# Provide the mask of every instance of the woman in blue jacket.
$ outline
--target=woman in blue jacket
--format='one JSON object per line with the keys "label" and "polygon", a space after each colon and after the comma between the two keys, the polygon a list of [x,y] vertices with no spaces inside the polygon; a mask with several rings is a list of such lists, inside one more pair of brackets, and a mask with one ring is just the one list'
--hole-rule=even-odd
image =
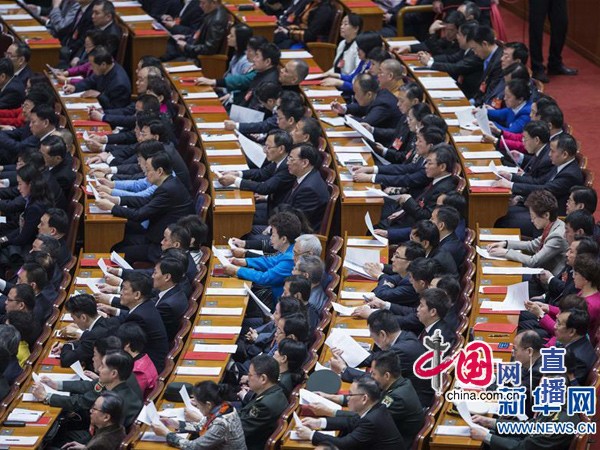
{"label": "woman in blue jacket", "polygon": [[530,120],[531,104],[531,90],[529,85],[525,80],[515,79],[506,84],[504,100],[507,107],[498,110],[492,109],[488,109],[488,117],[494,124],[497,129],[503,131],[508,131],[514,133],[522,133],[525,126]]}

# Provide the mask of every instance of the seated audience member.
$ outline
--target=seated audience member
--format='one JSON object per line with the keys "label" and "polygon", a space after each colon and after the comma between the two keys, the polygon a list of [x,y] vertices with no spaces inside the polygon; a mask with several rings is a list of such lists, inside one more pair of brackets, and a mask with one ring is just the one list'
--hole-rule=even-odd
{"label": "seated audience member", "polygon": [[454,207],[448,206],[436,206],[432,213],[431,222],[435,224],[439,230],[440,240],[438,246],[436,247],[437,251],[444,251],[450,254],[454,260],[459,271],[462,269],[466,253],[465,247],[462,241],[458,237],[455,232],[461,219],[460,213]]}
{"label": "seated audience member", "polygon": [[99,339],[109,335],[110,331],[109,319],[99,316],[96,303],[93,297],[87,294],[80,294],[67,299],[65,303],[66,310],[71,316],[75,326],[70,325],[61,331],[68,337],[79,337],[74,341],[56,343],[52,348],[52,353],[56,355],[60,355],[60,362],[62,367],[69,367],[78,360],[84,369],[93,370],[93,353],[94,343]]}
{"label": "seated audience member", "polygon": [[76,84],[83,79],[93,75],[91,64],[88,60],[89,55],[96,47],[101,46],[108,47],[108,36],[103,30],[89,30],[86,34],[83,47],[80,52],[80,56],[73,58],[74,66],[69,67],[56,75],[57,80],[62,83],[69,83],[70,79],[72,84]]}
{"label": "seated audience member", "polygon": [[305,375],[302,368],[308,356],[308,352],[305,344],[296,340],[284,338],[278,345],[278,347],[273,356],[279,365],[279,384],[283,390],[287,398],[297,386],[304,381]]}
{"label": "seated audience member", "polygon": [[115,36],[116,38],[120,40],[122,35],[121,29],[115,21],[116,17],[116,12],[114,4],[108,0],[96,0],[92,6],[93,7],[92,16],[92,22],[96,30],[103,30],[106,34]]}
{"label": "seated audience member", "polygon": [[133,272],[126,274],[122,285],[120,301],[122,307],[129,308],[127,310],[105,305],[99,305],[99,309],[108,314],[117,316],[118,321],[117,326],[123,323],[133,322],[139,324],[146,335],[148,354],[159,373],[163,370],[169,347],[165,326],[152,298],[152,283],[149,277],[143,274]]}
{"label": "seated audience member", "polygon": [[273,357],[263,354],[255,357],[251,360],[248,376],[248,387],[257,395],[241,409],[239,413],[248,450],[263,450],[268,438],[276,428],[278,420],[288,405],[288,400],[278,383],[279,373],[278,363]]}
{"label": "seated audience member", "polygon": [[267,203],[257,203],[257,212],[253,223],[260,225],[265,225],[274,208],[281,203],[294,183],[294,176],[288,172],[287,159],[292,146],[291,136],[283,130],[272,130],[268,134],[265,145],[266,158],[269,163],[261,168],[230,172],[224,172],[218,181],[225,186],[234,185],[243,190],[249,190],[257,194],[267,196]]}
{"label": "seated audience member", "polygon": [[28,64],[31,58],[31,49],[25,42],[13,42],[8,48],[5,53],[5,57],[9,59],[12,62],[14,70],[14,77],[21,82],[24,88],[33,72]]}
{"label": "seated audience member", "polygon": [[196,213],[182,217],[177,221],[177,225],[181,226],[187,229],[191,237],[190,246],[190,254],[195,264],[199,264],[203,256],[201,248],[207,241],[208,231],[208,227]]}
{"label": "seated audience member", "polygon": [[66,238],[69,231],[70,221],[65,211],[57,208],[48,208],[45,213],[41,216],[38,228],[38,232],[51,237],[55,239],[59,242],[60,246],[56,260],[57,264],[61,267],[64,267],[70,260],[72,256],[70,248],[67,247]]}
{"label": "seated audience member", "polygon": [[464,305],[465,301],[464,297],[459,295],[463,292],[459,281],[455,276],[449,275],[445,275],[441,276],[437,275],[431,282],[431,287],[439,288],[445,291],[450,301],[450,307],[444,319],[451,329],[459,329],[464,313],[462,309]]}
{"label": "seated audience member", "polygon": [[309,72],[309,66],[303,59],[293,59],[286,62],[280,70],[278,80],[284,90],[300,93],[299,87],[300,83],[304,81]]}
{"label": "seated audience member", "polygon": [[566,214],[568,215],[576,210],[584,210],[593,215],[595,213],[597,205],[597,192],[592,188],[581,186],[575,186],[570,189],[570,194],[567,200],[566,207]]}
{"label": "seated audience member", "polygon": [[259,285],[271,288],[272,295],[274,300],[281,295],[285,278],[291,274],[293,266],[293,249],[295,240],[300,234],[300,223],[297,217],[289,213],[278,213],[271,217],[269,224],[271,228],[271,243],[278,254],[272,257],[244,258],[233,258],[230,265],[225,267],[225,272],[230,275],[234,275],[242,279],[249,280]]}
{"label": "seated audience member", "polygon": [[154,389],[158,382],[158,374],[155,366],[145,350],[147,344],[146,335],[140,326],[135,323],[129,322],[121,325],[117,331],[117,336],[121,341],[124,351],[128,353],[133,359],[133,372],[145,399]]}
{"label": "seated audience member", "polygon": [[40,152],[44,156],[45,166],[59,184],[63,192],[65,198],[69,198],[75,177],[75,173],[73,170],[73,159],[67,148],[64,140],[58,136],[52,135],[42,140],[40,144]]}
{"label": "seated audience member", "polygon": [[21,336],[19,332],[14,326],[7,324],[0,324],[0,349],[5,349],[9,355],[9,361],[2,375],[2,376],[9,385],[13,385],[23,370],[19,363],[17,356],[21,339]]}
{"label": "seated audience member", "polygon": [[205,0],[201,6],[203,12],[202,21],[196,29],[184,34],[178,34],[172,35],[167,44],[167,49],[165,55],[161,56],[161,61],[172,61],[170,60],[182,61],[188,59],[195,59],[200,55],[212,55],[218,53],[226,36],[226,33],[229,14],[222,4],[220,0]]}
{"label": "seated audience member", "polygon": [[[416,360],[424,351],[424,347],[419,341],[414,333],[401,329],[393,313],[384,309],[371,314],[367,320],[371,337],[375,342],[376,346],[371,354],[360,366],[369,366],[377,353],[388,350],[393,351],[400,360],[402,375],[411,380],[419,396],[422,405],[426,407],[430,406],[433,400],[433,391],[430,384],[418,378],[413,371],[413,365]],[[331,363],[331,370],[340,374],[344,381],[350,381],[360,376],[362,372],[354,368],[348,367],[341,357],[339,352],[335,351]]]}
{"label": "seated audience member", "polygon": [[455,191],[439,195],[436,200],[436,206],[447,206],[455,208],[458,211],[461,218],[455,232],[459,239],[463,241],[465,240],[466,228],[465,218],[466,216],[466,200],[464,196],[460,193]]}
{"label": "seated audience member", "polygon": [[169,343],[173,341],[180,327],[181,320],[188,307],[188,301],[187,296],[181,288],[180,283],[184,277],[186,268],[180,260],[175,258],[166,256],[162,258],[156,263],[152,276],[153,284],[153,288],[158,292],[155,306],[159,313],[165,326]]}
{"label": "seated audience member", "polygon": [[340,34],[341,40],[337,47],[332,67],[324,73],[324,77],[337,77],[341,75],[349,75],[357,68],[360,62],[358,54],[358,49],[356,39],[362,30],[363,20],[360,15],[353,13],[348,13],[342,19],[340,26]]}
{"label": "seated audience member", "polygon": [[131,83],[129,77],[123,68],[119,64],[114,61],[113,57],[108,49],[102,47],[98,47],[90,54],[89,59],[92,67],[93,75],[80,82],[75,85],[67,85],[64,89],[65,93],[84,92],[83,96],[87,98],[97,98],[102,107],[106,109],[124,107],[129,104],[131,96]]}
{"label": "seated audience member", "polygon": [[457,11],[450,11],[445,16],[443,20],[437,19],[429,26],[429,35],[427,39],[420,43],[402,47],[395,50],[399,53],[416,53],[424,51],[434,56],[454,54],[459,49],[458,34],[460,26],[465,22],[464,16]]}
{"label": "seated audience member", "polygon": [[15,109],[20,107],[25,99],[25,87],[21,80],[15,76],[14,67],[12,61],[7,57],[0,58],[0,109]]}
{"label": "seated audience member", "polygon": [[30,355],[30,346],[32,349],[35,344],[36,334],[40,334],[35,326],[32,327],[33,320],[31,312],[24,310],[17,310],[13,311],[8,311],[6,315],[6,319],[5,323],[14,327],[19,333],[21,339],[18,346],[18,350],[16,356],[20,367],[24,368]]}
{"label": "seated audience member", "polygon": [[496,89],[497,85],[503,81],[501,64],[502,50],[496,43],[496,37],[493,29],[487,26],[478,26],[467,38],[467,42],[469,46],[477,56],[483,61],[487,61],[483,73],[480,83],[479,89],[470,101],[474,106],[491,105],[494,99],[493,95]]}
{"label": "seated audience member", "polygon": [[447,144],[438,144],[431,149],[426,158],[425,170],[428,178],[432,179],[431,183],[418,193],[401,194],[398,199],[398,209],[381,223],[379,228],[387,229],[387,236],[394,243],[394,233],[399,233],[399,229],[412,226],[417,220],[430,219],[431,213],[435,206],[435,199],[442,193],[446,193],[455,190],[457,182],[452,175],[456,161],[454,150]]}
{"label": "seated audience member", "polygon": [[[232,405],[225,400],[226,392],[226,385],[218,385],[212,381],[203,381],[196,384],[193,388],[191,402],[200,411],[201,417],[195,412],[186,409],[186,417],[194,417],[194,421],[181,422],[174,419],[161,419],[161,423],[152,423],[152,429],[158,436],[166,436],[167,444],[179,448],[205,448],[209,447],[238,449],[242,450],[246,448],[245,438],[240,415]],[[187,440],[176,434],[184,432],[199,434],[198,438],[191,440]]]}
{"label": "seated audience member", "polygon": [[307,309],[310,328],[314,331],[321,319],[322,313],[330,300],[323,289],[323,278],[325,274],[325,265],[319,256],[315,256],[303,254],[298,257],[293,273],[307,278],[310,283],[310,294],[307,305]]}
{"label": "seated audience member", "polygon": [[455,331],[451,328],[444,319],[448,312],[450,305],[448,295],[442,289],[436,288],[430,288],[420,293],[420,303],[417,309],[417,316],[425,328],[418,337],[422,343],[425,336],[433,336],[436,330],[440,330],[442,336],[446,342],[452,346],[456,339]]}
{"label": "seated audience member", "polygon": [[39,264],[35,262],[27,262],[22,265],[18,273],[18,284],[26,284],[32,287],[35,295],[35,305],[33,309],[33,316],[40,331],[51,314],[53,305],[57,295],[55,288],[49,283],[47,271]]}
{"label": "seated audience member", "polygon": [[90,409],[90,424],[93,431],[93,435],[89,441],[85,444],[75,441],[68,442],[61,448],[75,450],[83,448],[87,450],[116,450],[120,448],[122,442],[125,438],[126,432],[123,426],[123,415],[124,405],[122,397],[115,393],[110,391],[106,391],[101,393]]}
{"label": "seated audience member", "polygon": [[467,98],[472,98],[478,91],[483,72],[483,62],[468,45],[467,38],[469,34],[474,32],[478,25],[476,21],[468,21],[459,26],[456,39],[460,48],[452,53],[441,54],[433,56],[428,52],[419,52],[418,56],[421,63],[434,70],[446,72],[456,80],[459,87],[463,92]]}
{"label": "seated audience member", "polygon": [[202,22],[202,18],[204,13],[199,4],[191,1],[185,1],[182,6],[178,11],[173,11],[170,13],[161,14],[160,21],[172,34],[189,34],[198,28]]}
{"label": "seated audience member", "polygon": [[309,144],[311,145],[320,151],[323,151],[322,130],[318,120],[312,117],[305,116],[297,122],[296,126],[291,133],[294,144]]}
{"label": "seated audience member", "polygon": [[515,79],[511,81],[506,85],[504,99],[506,107],[501,109],[487,109],[488,117],[493,123],[497,134],[501,131],[506,130],[515,133],[521,133],[525,125],[530,121],[531,93],[528,83],[524,81]]}
{"label": "seated audience member", "polygon": [[541,121],[531,121],[525,127],[522,134],[522,140],[524,147],[525,153],[520,153],[516,151],[511,151],[511,155],[516,162],[520,165],[520,169],[517,174],[509,174],[501,171],[501,176],[513,182],[532,182],[543,177],[552,170],[553,166],[549,155],[550,151],[550,130],[547,124]]}
{"label": "seated audience member", "polygon": [[405,75],[405,71],[402,65],[398,60],[389,57],[381,62],[378,72],[376,75],[381,89],[385,89],[392,93],[398,99],[400,95],[400,89],[404,84],[403,79]]}
{"label": "seated audience member", "polygon": [[326,41],[329,35],[335,12],[330,0],[316,0],[318,1],[304,2],[305,6],[302,10],[295,14],[287,16],[287,20],[280,20],[280,26],[275,30],[273,38],[274,43],[281,49],[286,49],[311,42]]}
{"label": "seated audience member", "polygon": [[313,234],[303,233],[296,240],[294,248],[294,262],[297,263],[300,256],[304,255],[309,256],[315,256],[320,257],[323,251],[322,247],[321,242],[317,236]]}
{"label": "seated audience member", "polygon": [[99,208],[110,211],[113,215],[129,219],[124,240],[114,246],[113,250],[125,254],[126,259],[132,261],[148,261],[152,246],[155,252],[163,237],[164,230],[169,224],[177,221],[177,219],[193,212],[193,206],[191,198],[181,181],[172,175],[173,169],[171,159],[166,152],[158,152],[146,160],[146,173],[150,182],[158,187],[148,200],[136,197],[124,197],[121,205],[114,205],[110,200],[102,199],[96,202]]}
{"label": "seated audience member", "polygon": [[322,86],[330,86],[335,87],[342,91],[346,95],[351,95],[353,91],[353,81],[355,77],[366,72],[369,68],[370,64],[367,59],[367,55],[375,48],[383,48],[383,41],[380,35],[372,31],[368,32],[363,32],[357,35],[356,40],[359,61],[358,65],[351,73],[347,74],[342,73],[338,74],[332,74],[326,78],[321,83]]}
{"label": "seated audience member", "polygon": [[[302,418],[302,426],[295,429],[302,440],[310,440],[313,445],[318,445],[322,443],[332,443],[342,450],[357,448],[366,448],[370,446],[384,450],[402,450],[406,448],[403,437],[398,430],[390,413],[384,404],[380,403],[381,390],[375,380],[368,375],[364,375],[352,383],[348,397],[348,408],[355,415],[324,418]],[[333,436],[314,430],[340,430],[345,434],[340,437]]]}
{"label": "seated audience member", "polygon": [[447,274],[458,274],[458,269],[452,255],[449,250],[440,245],[440,234],[437,225],[430,221],[423,220],[416,223],[412,228],[410,234],[410,240],[419,243],[425,250],[426,258],[436,261],[439,265],[439,272]]}
{"label": "seated audience member", "polygon": [[[266,82],[257,87],[254,93],[259,101],[261,110],[264,114],[263,120],[244,123],[237,123],[232,120],[224,120],[224,128],[227,130],[238,130],[244,134],[255,134],[262,137],[262,135],[278,128],[283,129],[285,127],[279,127],[279,117],[276,111],[283,104],[292,99],[297,101],[299,107],[303,105],[300,96],[294,95],[289,99],[285,98],[284,93],[295,94],[294,92],[283,91],[280,83],[270,82]],[[286,106],[288,113],[289,118],[291,109]],[[258,141],[263,139],[256,139]]]}
{"label": "seated audience member", "polygon": [[377,126],[385,128],[393,127],[396,122],[396,114],[399,114],[396,97],[391,92],[386,89],[380,89],[376,78],[368,74],[361,74],[353,79],[354,102],[345,106],[333,101],[331,105],[332,110],[341,115],[350,114],[361,122],[364,122],[374,127]]}
{"label": "seated audience member", "polygon": [[[34,290],[30,285],[22,283],[18,284],[9,283],[5,281],[6,285],[2,292],[7,296],[2,299],[4,307],[3,309],[3,313],[0,317],[0,322],[5,322],[6,316],[5,314],[12,311],[23,311],[32,313],[36,303]],[[36,331],[40,332],[41,328]]]}
{"label": "seated audience member", "polygon": [[[512,182],[505,179],[501,179],[495,182],[496,186],[509,188],[514,195],[525,196],[536,190],[545,189],[555,196],[558,203],[558,215],[564,215],[566,211],[566,201],[569,195],[569,191],[572,186],[583,184],[583,175],[576,158],[578,146],[576,141],[571,135],[564,133],[550,142],[550,158],[554,168],[541,178],[530,182]],[[518,205],[509,207],[508,214],[497,220],[495,226],[503,228],[521,228],[522,233],[529,236],[534,235],[530,222],[529,214],[526,207]]]}
{"label": "seated audience member", "polygon": [[488,250],[491,256],[501,257],[520,262],[527,267],[543,268],[557,275],[563,269],[565,262],[564,255],[569,245],[564,237],[565,233],[565,223],[558,218],[558,206],[555,198],[550,192],[543,190],[531,192],[527,198],[525,205],[529,210],[532,222],[536,229],[542,230],[542,235],[534,240],[526,241],[507,241],[490,244]]}
{"label": "seated audience member", "polygon": [[278,66],[280,62],[281,52],[273,43],[263,43],[257,50],[254,59],[253,66],[256,74],[249,84],[246,92],[240,104],[241,105],[252,109],[261,110],[260,102],[255,94],[256,89],[263,84],[268,82],[279,83],[279,71]]}
{"label": "seated audience member", "polygon": [[[396,427],[402,436],[407,449],[411,447],[413,440],[423,425],[424,419],[424,413],[423,408],[411,381],[402,376],[401,362],[399,356],[392,351],[384,351],[374,354],[371,366],[371,376],[376,382],[382,391],[382,404],[386,406],[395,423]],[[313,404],[309,407],[318,416],[344,417],[348,415],[352,416],[356,413],[341,410],[336,411],[320,405]],[[349,399],[343,395],[330,395],[321,393],[322,396],[346,407]]]}
{"label": "seated audience member", "polygon": [[185,277],[187,278],[188,284],[184,283],[184,279],[181,283],[182,288],[188,296],[191,292],[191,286],[198,272],[198,266],[191,253],[190,248],[192,239],[187,228],[176,223],[168,225],[165,229],[161,243],[161,247],[162,253],[161,257],[166,256],[165,252],[170,249],[174,249],[179,250],[187,262],[187,267],[185,271]]}

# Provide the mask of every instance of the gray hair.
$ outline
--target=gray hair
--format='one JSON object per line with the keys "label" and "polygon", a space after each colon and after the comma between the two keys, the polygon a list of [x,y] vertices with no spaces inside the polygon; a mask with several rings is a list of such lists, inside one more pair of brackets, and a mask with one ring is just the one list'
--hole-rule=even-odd
{"label": "gray hair", "polygon": [[294,69],[298,78],[298,83],[304,81],[309,72],[309,67],[307,63],[303,60],[299,59],[294,59],[293,61],[294,65]]}
{"label": "gray hair", "polygon": [[295,243],[296,248],[300,247],[303,251],[299,253],[304,253],[309,254],[315,256],[320,256],[322,252],[322,246],[320,241],[316,235],[310,234],[303,234],[296,238]]}
{"label": "gray hair", "polygon": [[320,283],[323,277],[325,269],[325,266],[322,260],[318,256],[308,255],[301,255],[298,261],[298,270],[308,275],[308,278],[311,284],[316,284]]}
{"label": "gray hair", "polygon": [[16,355],[18,351],[19,344],[21,340],[21,336],[18,330],[14,326],[7,324],[2,324],[0,327],[0,346],[4,347],[10,354],[12,356]]}

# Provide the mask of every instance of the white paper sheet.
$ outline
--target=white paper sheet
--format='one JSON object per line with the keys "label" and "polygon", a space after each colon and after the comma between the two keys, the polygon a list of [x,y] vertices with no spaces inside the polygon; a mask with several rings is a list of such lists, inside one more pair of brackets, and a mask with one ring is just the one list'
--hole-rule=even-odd
{"label": "white paper sheet", "polygon": [[236,134],[239,140],[241,146],[247,158],[255,165],[260,168],[265,163],[266,155],[263,146],[251,140],[242,134],[236,131]]}
{"label": "white paper sheet", "polygon": [[346,197],[351,198],[381,198],[389,196],[382,191],[377,189],[369,189],[363,190],[358,191],[352,190],[344,190],[343,193]]}
{"label": "white paper sheet", "polygon": [[355,131],[326,131],[326,136],[332,138],[357,138],[361,137],[360,133],[359,133]]}
{"label": "white paper sheet", "polygon": [[270,308],[261,301],[254,293],[249,286],[245,283],[244,282],[244,287],[246,291],[254,301],[265,316],[269,317],[272,314]]}
{"label": "white paper sheet", "polygon": [[369,212],[368,211],[365,215],[365,223],[367,227],[368,230],[373,237],[383,245],[387,246],[388,244],[388,239],[382,236],[377,235],[375,232]]}
{"label": "white paper sheet", "polygon": [[344,166],[353,165],[367,165],[366,161],[360,153],[336,153],[336,156],[340,164]]}
{"label": "white paper sheet", "polygon": [[344,261],[343,266],[344,267],[368,279],[375,280],[375,278],[373,277],[364,270],[362,266],[358,265],[355,264],[349,261]]}
{"label": "white paper sheet", "polygon": [[150,425],[154,423],[160,423],[160,418],[157,410],[155,405],[153,401],[148,402],[150,403],[145,404],[139,414],[137,419],[143,423]]}
{"label": "white paper sheet", "polygon": [[490,126],[490,122],[489,122],[487,110],[484,108],[480,108],[476,110],[475,117],[477,121],[479,126],[482,130],[484,134],[491,136],[492,134]]}
{"label": "white paper sheet", "polygon": [[0,444],[10,446],[29,446],[33,447],[38,440],[38,436],[21,436],[11,435],[9,436],[0,436]]}
{"label": "white paper sheet", "polygon": [[348,238],[347,242],[347,246],[367,246],[380,247],[385,246],[387,245],[383,245],[380,241],[373,239],[368,239]]}
{"label": "white paper sheet", "polygon": [[312,107],[315,111],[331,111],[331,107],[330,104],[326,104],[314,103],[313,102]]}
{"label": "white paper sheet", "polygon": [[90,103],[84,102],[86,103],[65,103],[65,105],[66,109],[71,110],[86,110],[89,108],[94,108],[101,109],[101,105],[98,103]]}
{"label": "white paper sheet", "polygon": [[305,91],[306,98],[307,97],[312,98],[335,97],[341,97],[342,93],[340,91],[333,89],[325,89],[321,90],[317,89],[309,89]]}
{"label": "white paper sheet", "polygon": [[494,183],[498,180],[473,180],[469,179],[469,183],[471,187],[493,187]]}
{"label": "white paper sheet", "polygon": [[479,127],[473,123],[475,119],[472,112],[475,109],[471,107],[466,107],[454,112],[458,120],[460,127],[464,129],[471,130],[475,130]]}
{"label": "white paper sheet", "polygon": [[450,114],[455,113],[466,108],[470,109],[473,107],[469,106],[447,106],[441,107],[442,106],[438,107],[438,111],[442,114]]}
{"label": "white paper sheet", "polygon": [[[472,173],[476,174],[487,173],[495,173],[501,171],[514,174],[519,172],[517,167],[512,167],[501,165],[496,165],[493,161],[487,166],[471,166],[467,169]],[[495,166],[495,171],[494,169]]]}
{"label": "white paper sheet", "polygon": [[200,71],[201,69],[195,65],[189,64],[190,65],[185,65],[174,67],[167,67],[166,70],[169,73],[178,73],[191,72]]}
{"label": "white paper sheet", "polygon": [[438,425],[435,430],[435,434],[442,435],[453,436],[457,436],[470,437],[471,434],[469,426],[442,425]]}
{"label": "white paper sheet", "polygon": [[324,78],[324,74],[322,73],[317,73],[313,74],[308,74],[305,79],[307,81],[315,80]]}
{"label": "white paper sheet", "polygon": [[420,44],[420,41],[416,40],[394,40],[386,39],[386,40],[388,44],[391,48],[396,48],[406,46],[415,45]]}
{"label": "white paper sheet", "polygon": [[335,153],[346,153],[344,154],[353,153],[370,153],[371,151],[370,147],[358,146],[339,146],[335,145],[334,144],[333,149]]}
{"label": "white paper sheet", "polygon": [[237,135],[232,133],[228,134],[227,133],[219,134],[215,134],[201,133],[201,137],[204,142],[229,142],[238,141],[239,139]]}
{"label": "white paper sheet", "polygon": [[248,168],[250,167],[246,164],[216,164],[212,163],[211,166],[211,171],[214,172],[238,171],[242,171],[250,169]]}
{"label": "white paper sheet", "polygon": [[371,141],[375,141],[375,140],[372,133],[367,130],[360,122],[353,118],[349,116],[345,116],[345,118],[347,125],[356,131],[361,134],[361,136]]}
{"label": "white paper sheet", "polygon": [[[455,143],[478,143],[482,142],[483,135],[453,135],[452,137]],[[486,152],[479,152],[482,153],[488,153]]]}
{"label": "white paper sheet", "polygon": [[233,344],[229,345],[225,344],[224,345],[218,344],[195,344],[193,352],[210,352],[223,353],[227,353],[234,354],[237,350],[237,345]]}
{"label": "white paper sheet", "polygon": [[18,33],[31,32],[41,32],[49,30],[44,26],[15,26],[13,27],[12,27],[14,31]]}
{"label": "white paper sheet", "polygon": [[84,373],[84,370],[82,366],[80,360],[76,361],[70,366],[79,377],[81,380],[88,381],[92,381],[92,379]]}
{"label": "white paper sheet", "polygon": [[280,59],[308,59],[313,58],[313,56],[310,52],[306,51],[282,51],[281,54]]}
{"label": "white paper sheet", "polygon": [[525,301],[529,299],[528,282],[522,282],[507,286],[507,292],[506,296],[502,304],[501,310],[517,311],[515,310],[522,311],[526,310],[525,305]]}
{"label": "white paper sheet", "polygon": [[486,259],[495,260],[501,260],[506,261],[507,259],[503,257],[499,257],[493,256],[490,255],[488,250],[484,248],[477,246],[476,247],[476,252],[482,257]]}
{"label": "white paper sheet", "polygon": [[241,316],[242,312],[243,312],[243,308],[222,308],[204,307],[200,309],[200,315],[206,315],[229,316]]}
{"label": "white paper sheet", "polygon": [[357,307],[348,307],[340,304],[336,302],[332,302],[332,306],[335,312],[336,312],[341,316],[351,316],[354,311]]}
{"label": "white paper sheet", "polygon": [[241,331],[241,326],[208,326],[202,325],[200,326],[195,326],[193,330],[194,333],[220,334],[226,335],[229,334],[239,334]]}
{"label": "white paper sheet", "polygon": [[33,20],[33,17],[29,14],[13,14],[9,15],[4,15],[4,20],[8,22],[15,21],[29,20]]}
{"label": "white paper sheet", "polygon": [[182,96],[187,100],[194,99],[203,99],[218,98],[217,94],[213,91],[209,91],[207,92],[190,92]]}
{"label": "white paper sheet", "polygon": [[479,238],[480,241],[492,241],[496,242],[505,241],[520,241],[520,237],[519,235],[503,234],[488,234],[480,233]]}
{"label": "white paper sheet", "polygon": [[342,407],[336,403],[333,402],[312,392],[305,389],[300,389],[299,394],[300,400],[300,404],[308,405],[313,404],[320,404],[336,411],[341,409]]}
{"label": "white paper sheet", "polygon": [[135,1],[114,1],[113,4],[116,7],[114,8],[125,7],[141,7],[141,5],[139,2]]}
{"label": "white paper sheet", "polygon": [[434,99],[461,99],[465,98],[464,93],[459,90],[427,90],[429,96]]}
{"label": "white paper sheet", "polygon": [[117,253],[113,251],[110,256],[111,263],[112,262],[116,264],[120,267],[124,269],[131,270],[133,269],[131,265],[122,257]]}
{"label": "white paper sheet", "polygon": [[458,89],[456,82],[452,77],[419,77],[418,81],[428,90],[435,89]]}
{"label": "white paper sheet", "polygon": [[247,294],[244,288],[216,288],[210,287],[206,289],[206,295],[223,296],[246,296]]}
{"label": "white paper sheet", "polygon": [[196,122],[196,127],[199,129],[224,129],[224,123],[222,122]]}
{"label": "white paper sheet", "polygon": [[41,418],[44,413],[43,411],[31,410],[26,409],[22,408],[14,408],[9,415],[6,420],[14,421],[18,421],[30,423],[35,423]]}
{"label": "white paper sheet", "polygon": [[381,255],[380,254],[380,250],[372,249],[367,249],[356,247],[347,247],[344,260],[352,263],[359,266],[363,267],[366,263],[370,263],[379,264]]}
{"label": "white paper sheet", "polygon": [[63,321],[72,322],[73,320],[72,315],[68,313],[64,313],[61,319]]}
{"label": "white paper sheet", "polygon": [[232,105],[230,112],[230,119],[236,122],[241,123],[246,123],[263,122],[265,113],[253,109],[240,106],[236,105]]}
{"label": "white paper sheet", "polygon": [[185,408],[167,408],[158,412],[160,417],[170,418],[181,421],[185,421]]}
{"label": "white paper sheet", "polygon": [[205,150],[207,156],[211,157],[224,156],[242,156],[243,154],[242,150],[240,149],[212,149],[210,150]]}
{"label": "white paper sheet", "polygon": [[221,368],[219,367],[204,367],[184,366],[180,366],[176,368],[176,373],[182,375],[191,375],[214,376],[218,376],[220,372]]}
{"label": "white paper sheet", "polygon": [[483,274],[488,275],[538,275],[545,269],[539,268],[515,267],[483,267],[482,270]]}
{"label": "white paper sheet", "polygon": [[344,333],[339,333],[335,328],[331,330],[325,342],[330,348],[335,348],[342,351],[341,357],[349,366],[354,367],[358,366],[361,363],[371,354],[361,346],[350,336]]}
{"label": "white paper sheet", "polygon": [[321,117],[320,120],[332,126],[342,126],[346,123],[343,117]]}
{"label": "white paper sheet", "polygon": [[[302,440],[296,431],[292,430],[290,433],[290,439],[293,440],[300,441]],[[331,431],[319,430],[319,433],[331,436],[335,436],[335,431]]]}
{"label": "white paper sheet", "polygon": [[499,151],[476,151],[472,152],[470,151],[461,152],[464,159],[499,159],[503,156]]}
{"label": "white paper sheet", "polygon": [[[43,383],[39,374],[32,372],[32,378],[34,382],[43,384],[46,391],[48,393],[55,395],[59,395],[70,396],[70,393],[56,390],[53,388]],[[29,401],[37,401],[33,395],[31,394],[24,394],[24,401],[25,399],[25,395],[31,395],[33,398],[33,400],[26,400]],[[48,374],[44,374],[44,376],[48,376],[48,378],[52,378]]]}
{"label": "white paper sheet", "polygon": [[154,20],[151,16],[144,14],[140,15],[127,15],[129,16],[120,15],[120,17],[125,23],[138,22],[152,21]]}
{"label": "white paper sheet", "polygon": [[60,90],[58,92],[60,97],[63,98],[82,98],[83,94],[83,92],[77,92],[69,94],[64,93],[64,91]]}
{"label": "white paper sheet", "polygon": [[340,292],[340,296],[342,299],[353,300],[365,300],[365,296],[369,298],[375,295],[371,292],[365,291],[353,291],[341,290]]}
{"label": "white paper sheet", "polygon": [[486,431],[489,431],[480,425],[474,423],[470,412],[466,402],[462,401],[460,402],[455,402],[455,406],[461,417],[469,426],[469,427],[476,428]]}
{"label": "white paper sheet", "polygon": [[252,205],[253,203],[253,199],[249,198],[245,198],[241,199],[215,199],[215,206],[237,206]]}

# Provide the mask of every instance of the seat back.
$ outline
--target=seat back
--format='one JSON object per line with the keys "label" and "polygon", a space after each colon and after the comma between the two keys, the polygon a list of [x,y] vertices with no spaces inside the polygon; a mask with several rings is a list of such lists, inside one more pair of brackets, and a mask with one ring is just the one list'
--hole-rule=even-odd
{"label": "seat back", "polygon": [[[334,61],[336,50],[336,44],[329,42],[310,42],[306,44],[306,45],[314,60],[323,71],[325,71],[332,67]],[[333,33],[333,27],[332,30]]]}
{"label": "seat back", "polygon": [[84,209],[82,204],[78,202],[74,204],[74,209],[69,230],[67,234],[66,239],[67,246],[70,250],[73,255],[75,251],[75,246],[79,224]]}
{"label": "seat back", "polygon": [[333,184],[328,184],[328,190],[330,194],[330,197],[326,207],[323,219],[321,223],[321,228],[318,233],[325,236],[328,236],[330,231],[333,218],[335,212],[335,208],[338,197],[340,192],[339,187]]}
{"label": "seat back", "polygon": [[344,241],[340,236],[334,236],[327,242],[326,254],[339,255],[340,250],[342,249]]}
{"label": "seat back", "polygon": [[116,57],[117,62],[122,66],[123,66],[125,62],[125,58],[127,47],[129,36],[129,29],[123,24],[117,23],[121,31],[121,39],[117,50]]}
{"label": "seat back", "polygon": [[[330,32],[328,38],[328,42],[332,44],[337,44],[339,39],[340,29],[341,22],[344,14],[344,7],[339,2],[335,1],[331,4],[335,11],[334,17],[331,23],[331,27]],[[332,64],[325,67],[320,67],[324,70],[328,70]]]}

